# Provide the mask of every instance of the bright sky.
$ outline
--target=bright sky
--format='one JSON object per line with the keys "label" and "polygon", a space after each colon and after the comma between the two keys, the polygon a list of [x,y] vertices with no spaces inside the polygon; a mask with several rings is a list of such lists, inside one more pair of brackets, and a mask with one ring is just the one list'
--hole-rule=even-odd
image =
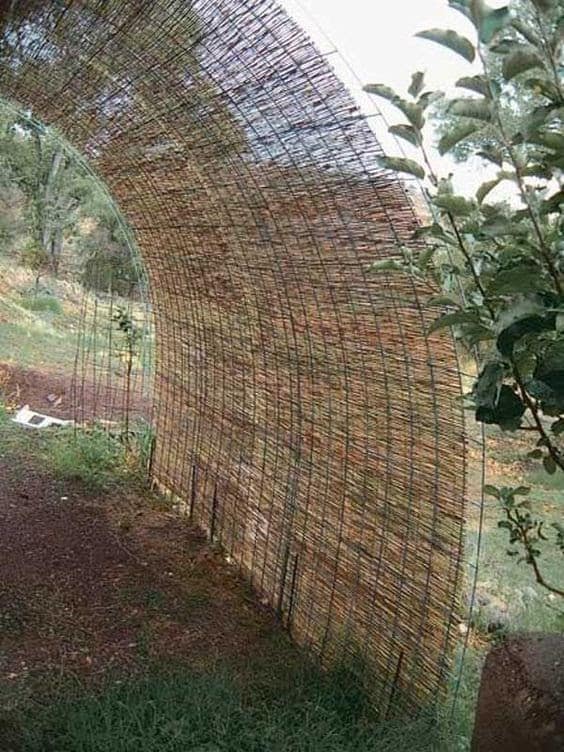
{"label": "bright sky", "polygon": [[[379,98],[372,99],[362,92],[362,85],[369,83],[385,83],[405,94],[413,72],[419,70],[425,71],[430,88],[449,89],[460,76],[473,74],[472,66],[456,54],[434,43],[413,37],[416,32],[435,27],[453,29],[474,39],[473,26],[460,13],[448,7],[448,0],[278,0],[309,34],[323,52],[339,51],[329,57],[332,65],[367,114],[377,105],[391,122],[404,122],[402,117]],[[385,128],[375,127],[378,137],[386,151],[397,154],[397,146],[389,140]],[[484,176],[468,175],[464,182],[480,183]],[[506,4],[506,0],[489,0],[489,5],[496,7]],[[351,68],[354,74],[342,63],[341,56]]]}
{"label": "bright sky", "polygon": [[[471,33],[472,29],[469,23],[460,13],[448,8],[448,0],[348,0],[281,0],[282,4],[318,43],[321,37],[315,27],[316,22],[327,35],[337,49],[348,61],[363,83],[384,82],[400,87],[409,82],[410,74],[415,70],[427,70],[431,86],[439,86],[468,71],[468,66],[463,59],[435,44],[414,38],[414,34],[422,30],[434,27],[452,28],[462,33]],[[321,38],[323,52],[332,46]]]}

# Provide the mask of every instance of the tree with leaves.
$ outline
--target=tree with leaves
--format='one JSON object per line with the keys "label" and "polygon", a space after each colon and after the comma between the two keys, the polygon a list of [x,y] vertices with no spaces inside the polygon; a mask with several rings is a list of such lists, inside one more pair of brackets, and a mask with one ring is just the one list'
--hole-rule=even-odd
{"label": "tree with leaves", "polygon": [[1,115],[2,129],[0,136],[0,158],[4,181],[8,180],[17,186],[25,200],[25,216],[31,239],[27,244],[25,260],[32,259],[31,265],[37,272],[48,271],[54,276],[58,274],[65,232],[75,225],[80,198],[76,184],[77,174],[76,167],[61,143],[48,129],[31,119],[15,116],[8,108]]}
{"label": "tree with leaves", "polygon": [[139,266],[136,254],[132,252],[134,241],[122,219],[100,185],[94,184],[82,202],[80,208],[81,216],[95,218],[95,225],[77,240],[77,247],[81,262],[80,281],[88,289],[104,292],[114,292],[124,297],[132,298],[138,291],[138,287],[141,281]]}
{"label": "tree with leaves", "polygon": [[[528,431],[531,439],[530,457],[540,461],[548,473],[564,472],[564,192],[561,186],[564,167],[564,95],[563,72],[564,16],[560,0],[522,0],[494,10],[483,0],[450,0],[449,6],[471,22],[474,40],[452,30],[430,29],[417,35],[447,48],[471,64],[479,63],[480,73],[473,70],[455,83],[461,94],[447,100],[441,93],[426,90],[424,74],[415,72],[406,98],[382,83],[365,88],[392,103],[407,121],[391,126],[390,131],[416,149],[420,158],[382,157],[382,166],[418,177],[424,184],[432,212],[433,222],[417,231],[417,239],[425,244],[420,253],[405,252],[405,262],[385,261],[374,265],[375,269],[400,270],[432,281],[444,293],[428,301],[442,310],[429,331],[451,326],[454,333],[478,357],[479,373],[470,396],[477,421],[509,431]],[[539,584],[564,597],[564,583],[546,582],[539,563],[540,540],[551,540],[564,554],[564,526],[555,522],[550,530],[530,507],[527,488],[485,488],[500,501],[504,517],[499,524],[508,530],[513,552],[520,547]],[[442,115],[438,151],[443,156],[458,148],[462,160],[479,157],[495,172],[471,197],[456,194],[449,179],[442,178],[434,166],[428,137],[434,135],[439,101]],[[493,200],[500,186],[505,186],[505,200]]]}
{"label": "tree with leaves", "polygon": [[[99,180],[89,172],[56,132],[28,116],[16,114],[11,107],[0,105],[0,207],[6,209],[6,221],[0,213],[0,241],[5,238],[4,246],[14,252],[15,235],[19,235],[19,259],[36,273],[36,290],[44,273],[56,276],[70,272],[88,288],[104,292],[111,291],[130,297],[138,290],[139,273],[132,247],[133,241]],[[72,263],[61,266],[65,241],[74,239],[72,250]],[[14,221],[15,207],[20,208],[18,222]]]}

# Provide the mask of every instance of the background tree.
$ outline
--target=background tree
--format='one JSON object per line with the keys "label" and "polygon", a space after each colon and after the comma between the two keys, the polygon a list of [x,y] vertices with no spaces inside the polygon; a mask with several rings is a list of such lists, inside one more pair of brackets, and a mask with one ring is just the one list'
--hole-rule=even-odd
{"label": "background tree", "polygon": [[129,236],[128,231],[109,201],[107,196],[99,186],[95,186],[84,199],[80,208],[81,217],[95,218],[88,231],[83,233],[77,241],[78,255],[81,260],[80,279],[85,288],[105,292],[113,291],[120,295],[127,297],[135,296],[140,279],[135,255],[131,251],[133,241]]}
{"label": "background tree", "polygon": [[[43,274],[71,276],[84,283],[87,288],[106,292],[112,289],[119,294],[130,296],[135,294],[139,277],[131,250],[131,239],[99,182],[66,146],[56,132],[34,121],[30,114],[19,116],[8,105],[0,105],[0,240],[4,253],[17,254],[24,264],[36,272],[36,290]],[[69,248],[70,261],[61,269],[64,247]]]}
{"label": "background tree", "polygon": [[37,259],[43,257],[45,265],[54,277],[58,274],[65,232],[76,223],[76,211],[80,203],[80,196],[77,191],[77,170],[72,159],[57,138],[48,129],[30,119],[13,117],[7,109],[3,114],[0,141],[0,156],[5,182],[10,181],[17,186],[25,200],[25,216],[31,237],[28,252],[35,260],[34,267],[40,266]]}
{"label": "background tree", "polygon": [[[381,83],[368,86],[367,90],[390,101],[408,121],[391,126],[390,131],[417,149],[420,159],[383,157],[382,165],[424,179],[434,220],[416,234],[426,244],[419,254],[405,253],[405,262],[387,261],[373,265],[375,269],[400,269],[430,280],[445,293],[428,301],[442,309],[430,332],[451,326],[456,337],[476,353],[480,369],[470,397],[477,421],[495,425],[506,431],[530,431],[532,447],[529,456],[541,462],[548,473],[564,471],[564,191],[561,186],[564,167],[564,108],[563,67],[564,18],[559,0],[523,0],[495,10],[481,0],[450,0],[449,7],[465,16],[474,28],[474,41],[451,30],[433,29],[419,33],[421,37],[444,46],[482,69],[456,81],[461,96],[447,99],[439,93],[425,90],[424,74],[415,72],[406,98]],[[512,553],[520,546],[539,583],[564,597],[564,583],[546,583],[539,565],[539,541],[549,538],[564,552],[562,524],[554,523],[550,532],[527,502],[528,488],[485,488],[500,501],[504,516],[499,525],[508,529]],[[495,172],[471,197],[455,194],[450,180],[442,178],[434,168],[429,141],[439,124],[438,154],[445,156],[457,149],[459,159],[479,158]],[[504,200],[494,200],[501,186]]]}

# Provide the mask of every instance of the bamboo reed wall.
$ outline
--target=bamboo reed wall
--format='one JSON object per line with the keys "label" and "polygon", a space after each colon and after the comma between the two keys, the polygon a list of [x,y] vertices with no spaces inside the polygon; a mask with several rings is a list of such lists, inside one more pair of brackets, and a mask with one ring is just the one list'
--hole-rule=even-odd
{"label": "bamboo reed wall", "polygon": [[277,611],[296,641],[310,648],[325,665],[347,656],[373,689],[383,708],[395,693],[418,705],[436,697],[448,670],[461,561],[465,446],[455,353],[448,334],[427,338],[426,292],[402,275],[367,272],[371,260],[399,256],[401,243],[409,243],[417,222],[397,178],[378,167],[379,146],[368,124],[320,52],[275,2],[260,0],[1,0],[0,92],[59,129],[88,159],[110,190],[135,233],[149,277],[156,329],[157,353],[154,397],[156,445],[151,472],[164,487],[184,501],[187,512],[220,544],[259,594]]}

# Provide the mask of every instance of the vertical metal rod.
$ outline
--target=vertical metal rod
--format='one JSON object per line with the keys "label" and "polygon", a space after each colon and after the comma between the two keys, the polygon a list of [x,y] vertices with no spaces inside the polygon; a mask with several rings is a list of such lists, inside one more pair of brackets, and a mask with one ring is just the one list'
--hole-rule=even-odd
{"label": "vertical metal rod", "polygon": [[191,480],[190,500],[189,513],[189,517],[190,521],[193,521],[196,496],[197,471],[197,467],[194,463],[192,467]]}
{"label": "vertical metal rod", "polygon": [[217,508],[218,503],[217,492],[217,485],[218,484],[214,483],[214,487],[212,507],[211,514],[210,528],[210,532],[209,536],[211,542],[213,542],[215,533],[216,522]]}
{"label": "vertical metal rod", "polygon": [[385,716],[385,721],[389,718],[397,691],[404,656],[404,652],[402,649],[399,654],[391,690],[389,698]]}
{"label": "vertical metal rod", "polygon": [[290,594],[286,627],[289,633],[291,631],[291,621],[292,617],[295,598],[295,593],[297,578],[299,556],[297,553],[294,557],[290,589]]}

